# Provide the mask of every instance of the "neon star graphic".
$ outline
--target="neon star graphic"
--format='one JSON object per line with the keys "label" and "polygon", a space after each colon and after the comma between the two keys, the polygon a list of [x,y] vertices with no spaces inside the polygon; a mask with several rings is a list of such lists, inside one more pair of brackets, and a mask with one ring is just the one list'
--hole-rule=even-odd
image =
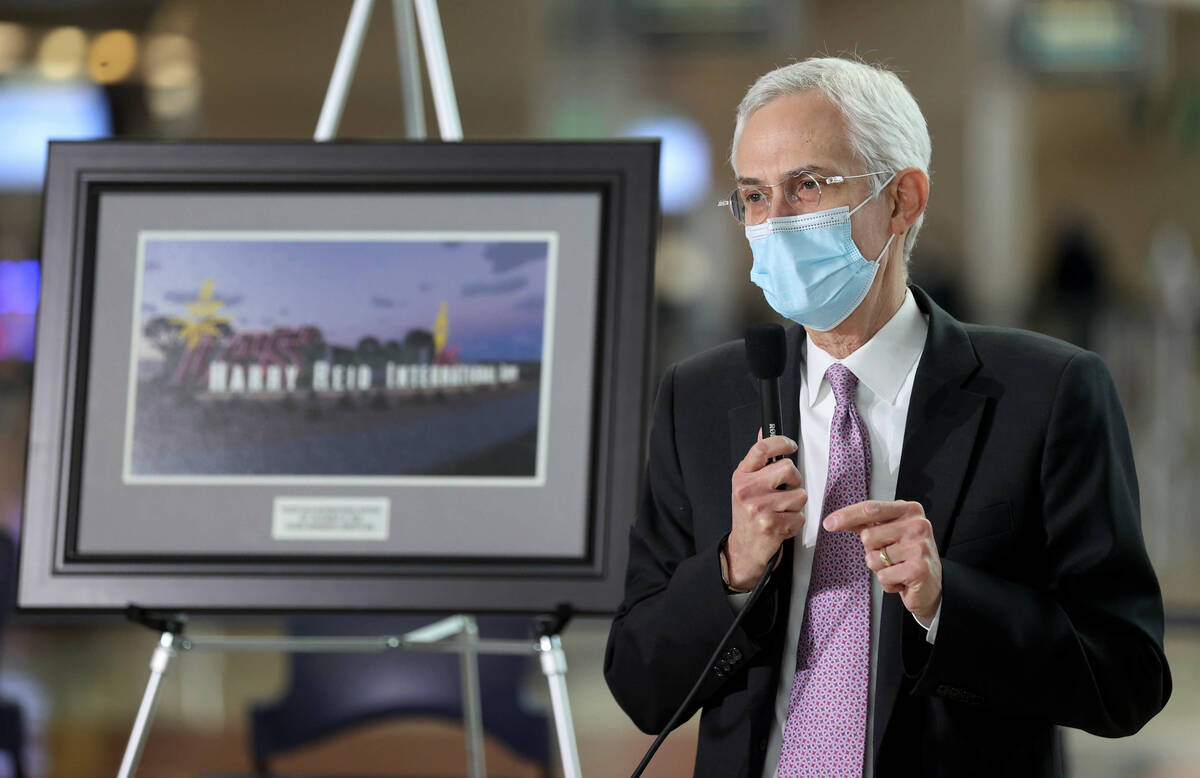
{"label": "neon star graphic", "polygon": [[220,337],[219,325],[231,322],[231,317],[215,315],[225,306],[226,302],[213,298],[215,282],[210,279],[203,282],[197,299],[183,304],[192,318],[171,317],[170,322],[181,327],[179,336],[186,341],[188,349],[196,348],[207,337]]}

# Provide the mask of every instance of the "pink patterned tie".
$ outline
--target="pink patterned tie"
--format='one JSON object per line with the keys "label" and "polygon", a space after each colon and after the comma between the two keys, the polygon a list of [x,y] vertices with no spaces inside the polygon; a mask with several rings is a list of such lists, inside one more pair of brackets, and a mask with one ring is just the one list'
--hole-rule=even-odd
{"label": "pink patterned tie", "polygon": [[[797,654],[797,663],[777,773],[778,778],[805,776],[840,776],[862,778],[868,698],[870,599],[870,577],[858,535],[850,532],[827,533],[822,526],[819,530]],[[858,379],[849,369],[835,362],[824,375],[833,389],[836,404],[831,424],[828,473],[821,518],[841,508],[867,499],[871,465],[868,433],[855,408],[854,399]]]}

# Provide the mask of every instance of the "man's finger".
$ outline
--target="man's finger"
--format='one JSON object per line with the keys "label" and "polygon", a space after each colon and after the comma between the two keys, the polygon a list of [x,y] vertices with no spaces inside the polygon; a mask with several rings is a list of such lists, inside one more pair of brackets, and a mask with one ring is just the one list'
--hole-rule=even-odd
{"label": "man's finger", "polygon": [[[882,548],[868,548],[864,549],[866,565],[872,572],[878,573],[890,567],[898,566],[907,560],[900,557],[898,549],[894,547],[886,547]],[[881,551],[887,551],[887,555],[889,564],[884,563]]]}
{"label": "man's finger", "polygon": [[786,436],[773,436],[759,440],[753,445],[736,469],[742,473],[754,472],[766,466],[772,458],[779,456],[786,456],[793,453],[798,449],[796,443]]}
{"label": "man's finger", "polygon": [[803,509],[807,502],[808,496],[806,491],[802,488],[787,490],[784,500],[779,501],[775,503],[777,513],[786,513],[797,512]]}
{"label": "man's finger", "polygon": [[900,541],[905,536],[905,529],[900,522],[891,521],[877,526],[868,527],[860,530],[860,539],[867,550],[883,548]]}
{"label": "man's finger", "polygon": [[747,504],[750,513],[757,522],[773,526],[794,514],[801,515],[808,498],[807,492],[801,488],[789,490],[769,492],[753,499]]}
{"label": "man's finger", "polygon": [[823,525],[827,531],[857,531],[875,524],[891,521],[898,518],[913,515],[921,511],[920,504],[906,501],[876,501],[868,500],[848,506],[832,513],[824,520]]}
{"label": "man's finger", "polygon": [[785,459],[769,464],[760,471],[760,476],[765,479],[772,489],[780,489],[784,488],[793,489],[802,485],[802,478],[794,463],[789,459]]}
{"label": "man's finger", "polygon": [[907,560],[882,569],[876,572],[876,576],[881,586],[886,590],[894,592],[898,589],[906,588],[917,580],[921,569],[919,560]]}
{"label": "man's finger", "polygon": [[781,539],[786,539],[797,536],[802,529],[804,522],[804,517],[802,513],[798,511],[789,511],[775,514],[780,521],[778,534]]}

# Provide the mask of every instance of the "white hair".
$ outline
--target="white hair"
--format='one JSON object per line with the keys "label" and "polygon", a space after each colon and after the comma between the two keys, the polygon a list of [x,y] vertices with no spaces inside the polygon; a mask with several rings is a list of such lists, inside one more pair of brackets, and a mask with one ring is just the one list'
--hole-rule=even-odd
{"label": "white hair", "polygon": [[[761,76],[749,89],[739,105],[731,150],[731,162],[736,173],[736,149],[746,121],[751,114],[777,98],[812,90],[818,91],[839,109],[845,118],[849,143],[853,152],[866,167],[864,171],[885,170],[892,172],[911,167],[919,168],[928,175],[931,156],[931,142],[925,119],[911,93],[895,74],[881,67],[838,57],[808,59],[778,68]],[[925,216],[923,212],[908,231],[904,245],[904,257],[909,258]],[[873,194],[879,192],[886,177],[873,177]]]}

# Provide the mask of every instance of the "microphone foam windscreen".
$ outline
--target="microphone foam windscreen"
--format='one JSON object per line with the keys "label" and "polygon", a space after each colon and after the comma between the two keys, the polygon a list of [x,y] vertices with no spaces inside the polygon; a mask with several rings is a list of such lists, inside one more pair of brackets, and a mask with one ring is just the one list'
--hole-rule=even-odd
{"label": "microphone foam windscreen", "polygon": [[757,378],[765,380],[780,377],[784,371],[786,360],[786,342],[784,329],[780,324],[767,322],[754,324],[747,328],[745,335],[745,344],[747,357],[752,374]]}

